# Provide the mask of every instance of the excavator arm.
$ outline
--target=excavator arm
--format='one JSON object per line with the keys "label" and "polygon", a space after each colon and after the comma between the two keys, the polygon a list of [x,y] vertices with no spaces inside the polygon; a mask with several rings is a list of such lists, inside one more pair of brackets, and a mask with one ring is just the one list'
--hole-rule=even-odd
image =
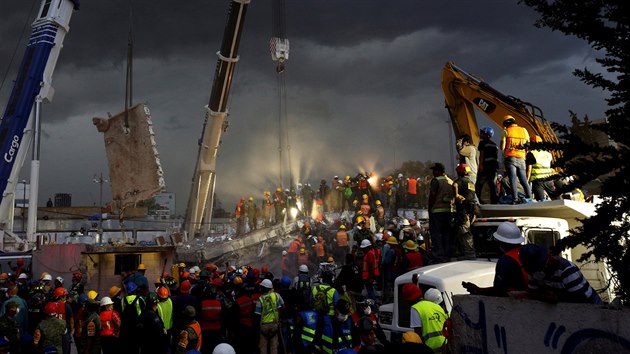
{"label": "excavator arm", "polygon": [[512,96],[506,96],[492,87],[481,79],[468,73],[449,60],[442,71],[442,87],[445,98],[445,104],[450,116],[454,131],[457,137],[466,134],[470,135],[475,145],[479,143],[479,129],[474,108],[478,109],[501,128],[505,115],[510,115],[515,118],[517,124],[527,129],[530,135],[539,135],[544,142],[557,143],[558,139],[548,121],[543,118],[542,111],[537,107]]}

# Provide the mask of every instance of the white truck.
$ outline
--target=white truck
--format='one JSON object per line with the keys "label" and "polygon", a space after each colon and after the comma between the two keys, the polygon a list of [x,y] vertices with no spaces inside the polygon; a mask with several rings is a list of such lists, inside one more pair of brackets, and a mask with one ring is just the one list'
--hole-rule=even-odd
{"label": "white truck", "polygon": [[[521,230],[528,243],[552,246],[560,239],[569,235],[570,228],[578,225],[579,219],[590,216],[594,211],[594,205],[564,200],[540,203],[535,203],[529,206],[508,206],[502,205],[482,206],[482,214],[494,216],[478,219],[471,227],[478,259],[470,261],[458,261],[426,266],[406,273],[396,278],[394,286],[394,303],[384,304],[379,308],[379,324],[391,340],[398,341],[403,333],[409,330],[409,313],[411,305],[402,298],[402,287],[407,283],[415,282],[424,291],[431,287],[440,290],[445,301],[446,309],[450,312],[452,305],[452,295],[468,293],[461,285],[462,281],[472,282],[481,287],[492,286],[495,270],[495,263],[502,253],[492,235],[500,223],[507,221],[514,222]],[[605,264],[591,262],[577,263],[577,259],[583,254],[584,248],[578,248],[563,251],[562,256],[576,263],[594,289],[599,290],[603,301],[610,301],[613,296],[605,289],[609,273]],[[501,216],[512,212],[515,216]]]}

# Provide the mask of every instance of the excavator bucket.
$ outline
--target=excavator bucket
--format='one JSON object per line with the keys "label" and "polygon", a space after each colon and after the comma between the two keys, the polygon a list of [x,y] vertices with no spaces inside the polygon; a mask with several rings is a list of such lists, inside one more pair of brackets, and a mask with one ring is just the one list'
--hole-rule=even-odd
{"label": "excavator bucket", "polygon": [[145,104],[138,104],[110,118],[93,118],[93,123],[99,132],[103,133],[109,168],[110,182],[113,200],[116,207],[119,211],[138,202],[149,199],[163,190],[165,186],[162,169],[152,127],[152,121],[149,109]]}

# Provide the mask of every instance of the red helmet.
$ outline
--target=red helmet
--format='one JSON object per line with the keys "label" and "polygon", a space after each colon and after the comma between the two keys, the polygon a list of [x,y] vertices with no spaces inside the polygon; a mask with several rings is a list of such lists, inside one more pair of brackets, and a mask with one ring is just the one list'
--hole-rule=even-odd
{"label": "red helmet", "polygon": [[267,265],[263,265],[261,268],[261,272],[264,273],[270,272],[269,271],[268,267]]}
{"label": "red helmet", "polygon": [[20,266],[24,265],[24,259],[22,258],[18,258],[16,261],[17,265]]}
{"label": "red helmet", "polygon": [[182,282],[180,286],[180,292],[183,294],[187,294],[189,293],[192,286],[190,282],[191,281],[186,280]]}
{"label": "red helmet", "polygon": [[72,278],[74,280],[81,280],[82,278],[82,273],[77,271],[78,272],[74,272]]}
{"label": "red helmet", "polygon": [[471,169],[467,164],[459,164],[456,168],[456,172],[459,174],[467,174],[473,171]]}
{"label": "red helmet", "polygon": [[157,289],[157,296],[161,299],[165,299],[169,297],[170,296],[170,292],[168,288],[164,286],[162,286]]}
{"label": "red helmet", "polygon": [[67,295],[68,293],[65,288],[61,287],[57,287],[54,291],[53,293],[53,297],[62,297]]}
{"label": "red helmet", "polygon": [[56,303],[52,302],[50,302],[46,304],[44,310],[45,314],[50,315],[56,315],[57,313],[57,307]]}

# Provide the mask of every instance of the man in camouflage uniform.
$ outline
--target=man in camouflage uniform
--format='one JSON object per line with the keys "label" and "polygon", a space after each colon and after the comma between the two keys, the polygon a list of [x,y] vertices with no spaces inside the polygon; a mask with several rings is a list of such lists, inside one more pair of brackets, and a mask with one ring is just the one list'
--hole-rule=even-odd
{"label": "man in camouflage uniform", "polygon": [[41,351],[50,345],[54,346],[57,350],[58,354],[62,352],[62,338],[67,330],[65,321],[57,318],[57,307],[55,303],[50,302],[44,307],[44,311],[46,318],[38,324],[33,335],[35,348]]}

